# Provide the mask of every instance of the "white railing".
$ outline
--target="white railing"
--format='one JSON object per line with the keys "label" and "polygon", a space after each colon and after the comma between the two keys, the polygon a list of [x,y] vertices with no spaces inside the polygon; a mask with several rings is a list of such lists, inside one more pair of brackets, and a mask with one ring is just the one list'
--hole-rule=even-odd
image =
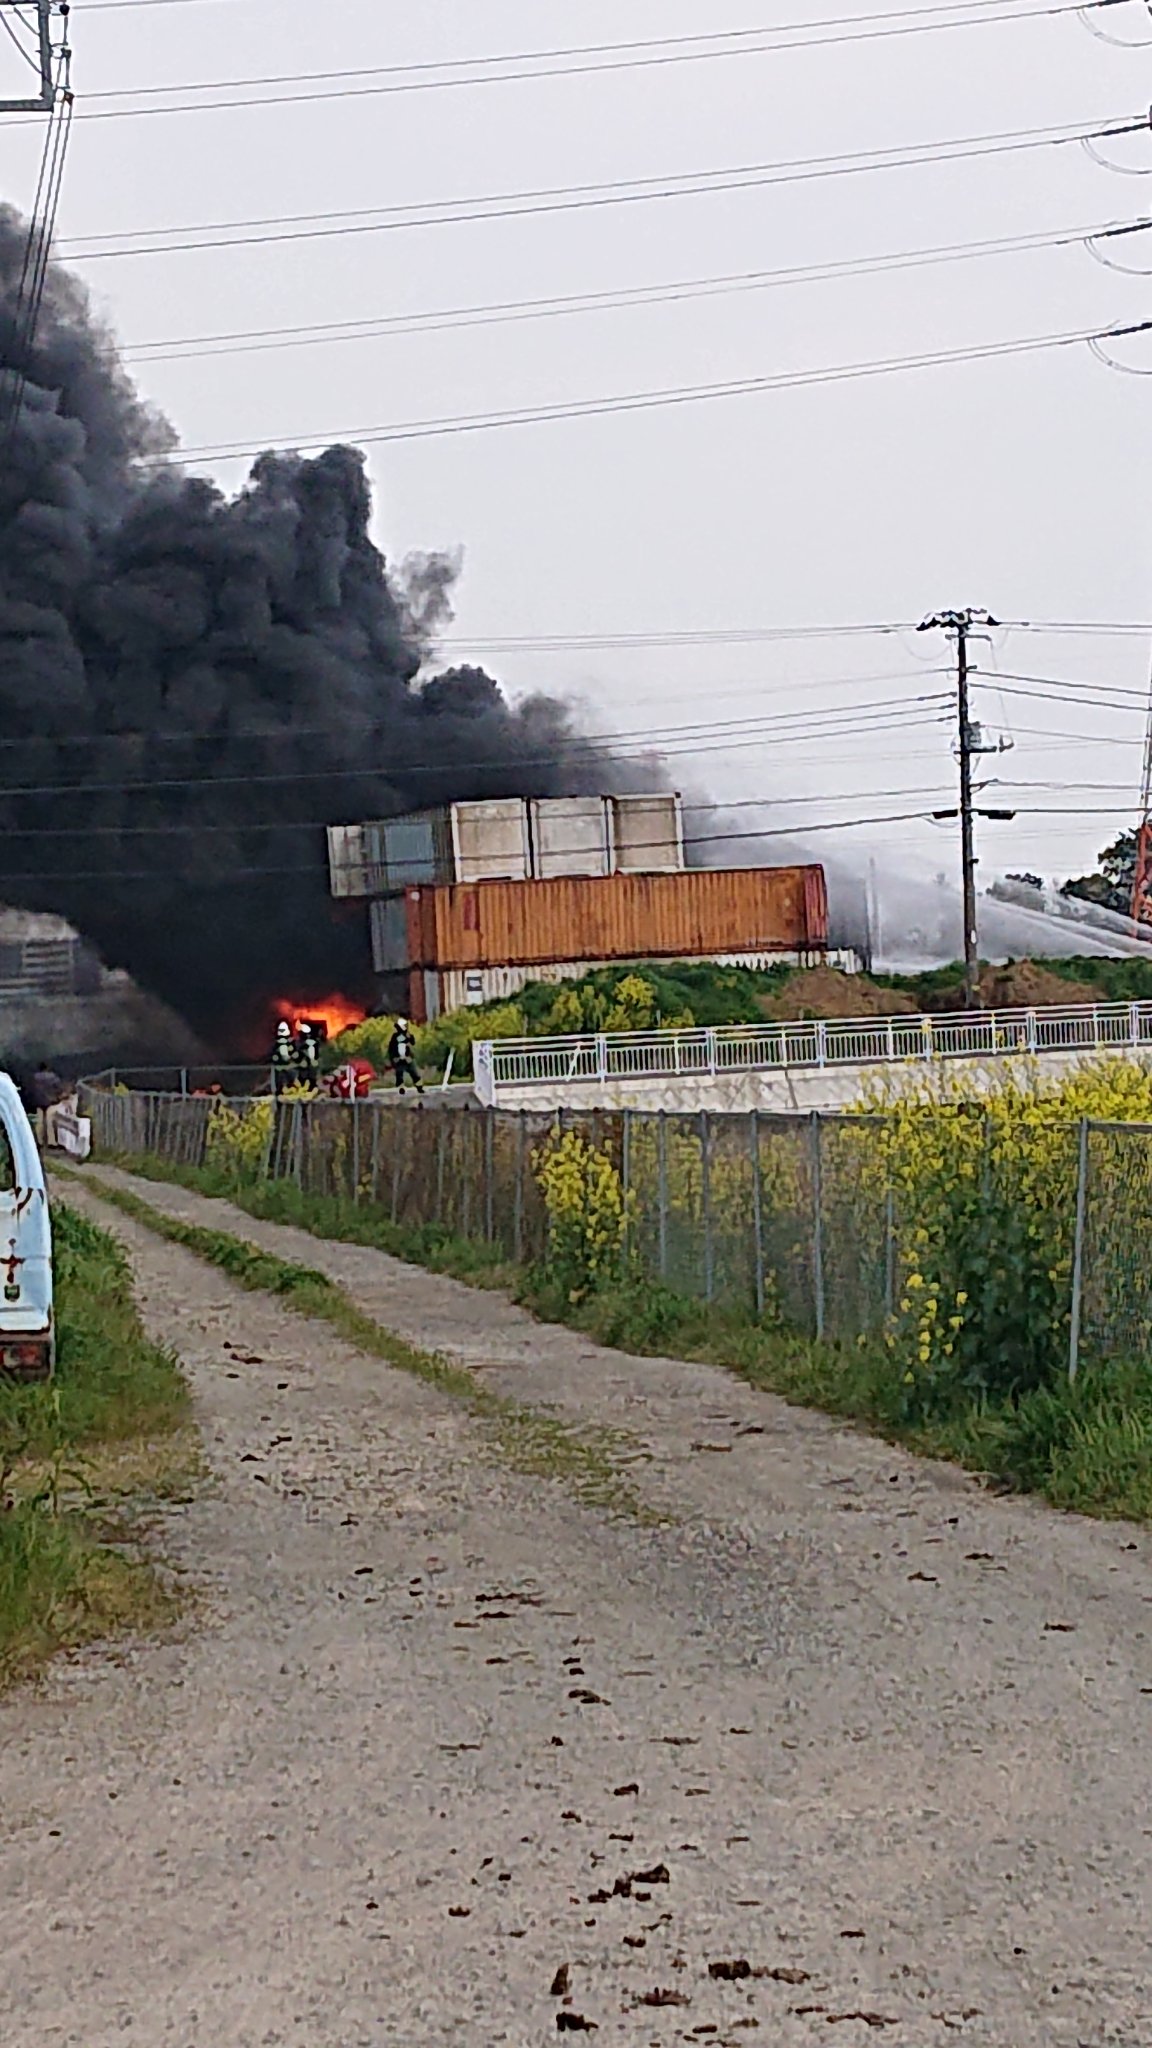
{"label": "white railing", "polygon": [[819,1020],[645,1032],[479,1041],[473,1047],[476,1093],[489,1105],[511,1090],[555,1083],[621,1081],[746,1073],[771,1069],[811,1068],[953,1058],[1152,1049],[1152,1002],[840,1020]]}

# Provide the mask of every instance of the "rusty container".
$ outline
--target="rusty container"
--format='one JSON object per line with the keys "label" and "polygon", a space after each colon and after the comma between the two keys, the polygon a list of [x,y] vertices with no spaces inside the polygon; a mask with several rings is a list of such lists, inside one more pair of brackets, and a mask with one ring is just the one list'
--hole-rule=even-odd
{"label": "rusty container", "polygon": [[436,970],[568,962],[770,954],[820,949],[828,943],[828,912],[824,873],[818,865],[768,869],[694,870],[679,874],[635,874],[414,888],[405,892],[408,965]]}

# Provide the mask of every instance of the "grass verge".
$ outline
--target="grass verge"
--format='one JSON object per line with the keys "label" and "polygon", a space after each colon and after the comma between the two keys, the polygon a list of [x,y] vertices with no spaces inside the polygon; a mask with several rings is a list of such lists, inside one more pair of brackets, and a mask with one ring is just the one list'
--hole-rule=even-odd
{"label": "grass verge", "polygon": [[289,1182],[237,1183],[222,1172],[174,1166],[153,1157],[116,1162],[137,1175],[225,1198],[262,1220],[290,1223],[320,1237],[366,1244],[473,1284],[507,1289],[544,1320],[568,1323],[608,1346],[643,1355],[672,1355],[715,1365],[791,1402],[855,1422],[922,1455],[956,1462],[1015,1491],[1037,1493],[1056,1507],[1105,1518],[1152,1521],[1152,1369],[1141,1362],[1101,1366],[1084,1372],[1073,1387],[1063,1378],[1013,1400],[963,1402],[928,1421],[907,1418],[903,1385],[881,1347],[822,1345],[650,1285],[605,1291],[576,1306],[535,1274],[507,1265],[489,1246],[455,1238],[435,1225],[413,1230],[395,1226],[378,1212],[337,1197],[309,1196]]}
{"label": "grass verge", "polygon": [[0,1683],[30,1672],[55,1651],[127,1629],[151,1627],[171,1617],[173,1604],[150,1564],[134,1554],[120,1518],[129,1499],[138,1504],[188,1485],[193,1464],[187,1391],[174,1358],[147,1340],[135,1307],[128,1264],[112,1236],[63,1204],[53,1209],[59,1368],[51,1385],[26,1387],[0,1381]]}
{"label": "grass verge", "polygon": [[[326,1323],[345,1341],[428,1384],[466,1407],[485,1427],[507,1463],[520,1473],[560,1480],[584,1503],[649,1526],[666,1520],[641,1499],[620,1469],[621,1454],[633,1446],[622,1432],[576,1428],[492,1391],[464,1366],[410,1344],[369,1317],[338,1284],[316,1270],[281,1258],[224,1230],[183,1221],[153,1207],[131,1191],[98,1179],[84,1182],[92,1192],[150,1230],[200,1257],[246,1289],[271,1293],[297,1312]],[[161,1172],[155,1161],[152,1177],[194,1186],[199,1178]]]}

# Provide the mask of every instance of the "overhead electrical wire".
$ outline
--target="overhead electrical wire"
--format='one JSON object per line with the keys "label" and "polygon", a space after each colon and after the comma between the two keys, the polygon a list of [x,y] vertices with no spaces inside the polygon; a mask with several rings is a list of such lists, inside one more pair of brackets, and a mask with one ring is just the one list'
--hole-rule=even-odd
{"label": "overhead electrical wire", "polygon": [[[463,89],[547,79],[612,75],[624,72],[873,42],[918,35],[1040,20],[1123,4],[1125,0],[1047,0],[1047,4],[1022,8],[1003,5],[973,12],[960,0],[945,19],[893,19],[892,14],[756,27],[745,30],[494,54],[456,60],[311,73],[276,74],[105,91],[88,95],[79,119],[102,120],[257,108]],[[176,92],[250,94],[256,96],[171,102],[150,106],[91,107],[91,101],[157,98]],[[280,93],[258,89],[294,85],[327,87],[323,90]],[[368,85],[350,82],[370,79],[382,81]]]}
{"label": "overhead electrical wire", "polygon": [[[238,827],[235,821],[202,824],[192,820],[169,824],[31,827],[10,826],[5,828],[8,839],[30,839],[104,836],[115,837],[160,836],[190,833],[200,836],[210,834],[241,836],[247,833],[321,832],[327,830],[332,821],[326,818],[303,821],[268,819],[257,824]],[[778,809],[839,800],[823,791],[805,795],[682,806],[683,814],[703,813],[713,815],[756,808]],[[942,787],[935,785],[868,791],[869,800],[882,801],[916,797],[935,798],[952,794],[952,784]],[[555,844],[549,839],[549,852],[554,855],[575,854],[586,850],[586,843]],[[858,793],[846,793],[842,801],[859,801]],[[697,835],[701,838],[736,836],[719,833]],[[1042,789],[1060,785],[1038,784]]]}
{"label": "overhead electrical wire", "polygon": [[1152,219],[1131,227],[1116,225],[998,238],[832,262],[675,281],[646,287],[446,308],[409,314],[182,337],[123,345],[107,351],[118,359],[138,363],[161,363],[440,332],[690,301],[1035,251],[1087,245],[1091,240],[1152,229]]}
{"label": "overhead electrical wire", "polygon": [[[1070,333],[1027,338],[818,369],[799,370],[713,384],[681,386],[488,413],[457,415],[376,426],[345,428],[285,436],[254,436],[245,442],[185,448],[168,455],[141,459],[141,467],[192,466],[233,459],[249,459],[255,450],[290,453],[336,444],[377,445],[654,410],[793,389],[836,384],[948,365],[998,359],[1083,345],[1101,330],[1080,330]],[[1114,334],[1137,334],[1152,330],[1152,319],[1105,331]]]}
{"label": "overhead electrical wire", "polygon": [[[742,832],[685,835],[685,846],[755,842],[911,821],[931,822],[932,811],[916,810],[902,813],[819,821],[799,820],[786,826],[758,828]],[[155,864],[146,869],[132,870],[88,866],[80,870],[36,869],[23,871],[5,868],[6,881],[144,881],[170,883],[181,879],[181,870],[169,867],[159,873]],[[229,863],[226,875],[197,876],[202,884],[230,888],[237,879],[256,876],[284,876],[317,877],[317,863],[287,865],[241,866]]]}
{"label": "overhead electrical wire", "polygon": [[[607,746],[625,739],[649,744],[661,736],[675,738],[697,734],[708,736],[730,729],[844,717],[948,702],[948,692],[939,691],[907,697],[884,698],[845,705],[807,705],[790,711],[760,712],[732,720],[682,723],[624,731],[576,733],[572,736],[580,746]],[[179,728],[148,730],[141,728],[54,735],[47,740],[39,735],[0,735],[0,749],[23,748],[46,744],[54,748],[72,745],[85,749],[108,744],[232,744],[333,737],[333,726],[279,725],[252,730],[208,731]],[[950,675],[953,671],[942,665],[920,670],[910,676],[906,672],[812,678],[805,686],[822,690],[904,681],[918,682],[927,676]],[[380,721],[340,717],[339,736],[380,730]],[[739,688],[763,692],[766,684],[740,684]],[[776,687],[795,689],[794,678],[781,681]],[[418,716],[420,705],[416,696],[410,709]],[[498,765],[480,760],[479,765]],[[5,793],[0,780],[0,799]]]}
{"label": "overhead electrical wire", "polygon": [[[175,254],[474,223],[481,220],[521,218],[661,201],[1005,155],[1083,142],[1087,138],[1149,131],[1152,118],[1147,113],[1102,124],[1021,129],[933,142],[687,172],[667,172],[653,177],[475,195],[390,206],[90,234],[73,236],[60,252],[74,263],[144,255]],[[181,239],[144,241],[149,234]]]}
{"label": "overhead electrical wire", "polygon": [[[0,805],[12,798],[66,796],[71,800],[91,794],[146,793],[159,790],[188,789],[203,793],[227,787],[291,785],[317,782],[410,780],[419,776],[444,776],[440,765],[397,766],[367,764],[348,768],[218,776],[157,777],[133,780],[0,787]],[[903,734],[908,730],[943,724],[948,714],[943,712],[868,725],[846,719],[843,725],[823,727],[817,731],[770,732],[716,740],[693,741],[684,746],[646,742],[612,750],[615,760],[693,759],[704,753],[740,753],[750,748],[777,747],[818,738],[865,737]],[[525,758],[519,765],[544,767],[554,765],[555,752],[545,756]],[[580,753],[569,744],[565,751]]]}

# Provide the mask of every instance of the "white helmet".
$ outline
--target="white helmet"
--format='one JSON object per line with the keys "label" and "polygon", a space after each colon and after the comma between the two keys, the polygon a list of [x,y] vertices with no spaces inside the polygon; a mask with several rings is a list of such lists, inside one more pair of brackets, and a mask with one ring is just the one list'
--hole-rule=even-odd
{"label": "white helmet", "polygon": [[277,1026],[277,1033],[278,1037],[288,1037],[291,1035],[289,1023],[285,1020],[281,1020]]}

